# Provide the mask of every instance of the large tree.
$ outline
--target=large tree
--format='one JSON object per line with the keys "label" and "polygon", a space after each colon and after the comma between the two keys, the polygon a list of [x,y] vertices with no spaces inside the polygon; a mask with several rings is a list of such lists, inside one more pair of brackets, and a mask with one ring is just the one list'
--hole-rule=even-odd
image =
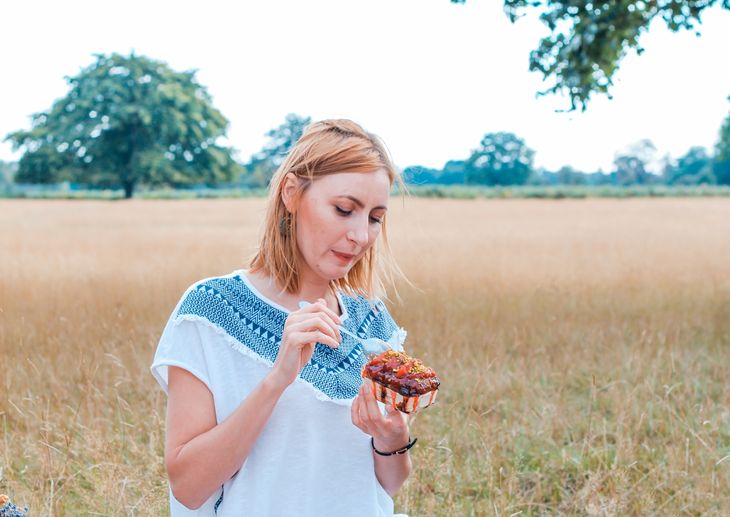
{"label": "large tree", "polygon": [[[683,29],[696,30],[702,12],[720,1],[724,9],[730,9],[730,0],[614,0],[608,1],[586,0],[504,0],[504,8],[512,23],[524,15],[524,11],[530,8],[538,9],[540,20],[550,29],[550,34],[541,40],[537,48],[531,52],[529,60],[530,70],[542,73],[544,80],[552,82],[551,86],[541,93],[567,92],[571,101],[571,110],[580,109],[585,110],[592,95],[596,93],[609,94],[612,80],[622,58],[632,49],[640,55],[643,51],[639,41],[641,34],[646,31],[654,18],[661,18],[672,31]],[[450,0],[454,3],[463,3],[467,0]]]}
{"label": "large tree", "polygon": [[720,130],[719,140],[716,146],[713,167],[715,179],[720,184],[730,185],[730,114],[728,114],[725,119]]}
{"label": "large tree", "polygon": [[486,134],[481,141],[479,148],[472,153],[465,165],[465,179],[467,184],[498,185],[524,185],[533,170],[534,151],[526,146],[525,142],[512,133],[504,132]]}
{"label": "large tree", "polygon": [[406,183],[417,185],[435,184],[442,185],[463,185],[465,182],[465,161],[461,160],[450,160],[444,165],[443,169],[436,169],[419,166],[412,166],[406,167],[403,171],[403,176]]}
{"label": "large tree", "polygon": [[229,180],[240,167],[232,158],[230,149],[219,144],[227,129],[228,121],[213,105],[208,91],[195,80],[195,71],[176,72],[164,63],[141,56],[112,54],[96,56],[96,61],[74,77],[67,78],[70,91],[47,111],[33,115],[31,129],[12,133],[6,138],[26,151],[20,160],[16,181],[48,183],[64,180],[105,187],[123,188],[128,199],[139,184],[154,186],[180,186]]}
{"label": "large tree", "polygon": [[248,174],[248,184],[252,186],[266,187],[274,173],[284,160],[289,151],[300,137],[307,125],[311,124],[311,117],[305,117],[290,113],[285,117],[285,121],[277,127],[270,130],[266,133],[268,141],[260,151],[252,156],[246,167]]}
{"label": "large tree", "polygon": [[712,172],[712,159],[703,146],[694,146],[688,150],[686,154],[678,159],[667,164],[663,173],[665,182],[670,185],[687,185],[710,184],[715,183],[715,178]]}
{"label": "large tree", "polygon": [[652,142],[648,139],[644,139],[631,145],[625,150],[617,154],[614,160],[616,181],[621,185],[650,184],[658,182],[658,176],[652,173],[651,168],[653,162],[656,162],[656,148]]}
{"label": "large tree", "polygon": [[0,186],[5,185],[10,185],[13,181],[14,177],[17,172],[17,162],[5,162],[0,159]]}
{"label": "large tree", "polygon": [[560,168],[556,173],[558,183],[562,185],[585,185],[587,182],[587,178],[586,174],[567,165]]}

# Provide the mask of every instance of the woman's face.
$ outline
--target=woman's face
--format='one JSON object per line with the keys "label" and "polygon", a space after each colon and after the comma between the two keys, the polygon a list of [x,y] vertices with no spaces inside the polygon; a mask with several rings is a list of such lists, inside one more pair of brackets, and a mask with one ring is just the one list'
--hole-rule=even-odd
{"label": "woman's face", "polygon": [[383,168],[371,173],[355,173],[347,172],[332,174],[316,179],[301,196],[296,210],[297,226],[297,244],[305,262],[306,274],[311,273],[323,280],[328,281],[344,277],[348,272],[363,256],[375,242],[381,230],[381,224],[386,212],[390,189],[389,176]]}

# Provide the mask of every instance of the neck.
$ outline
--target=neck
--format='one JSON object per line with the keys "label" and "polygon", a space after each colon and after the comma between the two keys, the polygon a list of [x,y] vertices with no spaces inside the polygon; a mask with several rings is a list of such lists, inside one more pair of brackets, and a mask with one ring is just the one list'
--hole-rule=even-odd
{"label": "neck", "polygon": [[310,302],[314,302],[321,298],[326,300],[331,307],[334,303],[334,308],[338,307],[334,291],[331,287],[330,282],[315,275],[310,271],[302,271],[300,278],[300,282],[299,291],[297,295],[300,300],[305,300]]}
{"label": "neck", "polygon": [[316,302],[319,298],[326,300],[328,307],[338,314],[340,313],[338,301],[334,291],[330,286],[328,281],[322,279],[308,272],[300,277],[300,287],[298,293],[292,294],[282,291],[272,278],[261,271],[257,271],[247,275],[249,280],[259,292],[260,292],[266,297],[291,311],[295,311],[299,309],[299,302],[303,300],[312,303]]}

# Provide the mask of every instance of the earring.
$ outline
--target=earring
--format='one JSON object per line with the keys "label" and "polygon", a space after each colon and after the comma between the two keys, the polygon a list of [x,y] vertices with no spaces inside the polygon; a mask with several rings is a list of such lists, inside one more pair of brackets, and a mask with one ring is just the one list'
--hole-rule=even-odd
{"label": "earring", "polygon": [[285,238],[290,234],[291,222],[289,213],[287,215],[282,217],[279,222],[279,231],[281,236]]}

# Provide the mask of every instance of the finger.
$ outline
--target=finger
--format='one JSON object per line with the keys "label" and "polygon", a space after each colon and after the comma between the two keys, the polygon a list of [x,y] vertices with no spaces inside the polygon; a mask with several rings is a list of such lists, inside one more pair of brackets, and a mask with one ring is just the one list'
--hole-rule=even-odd
{"label": "finger", "polygon": [[309,305],[306,307],[298,311],[290,313],[285,323],[285,327],[288,325],[296,324],[310,319],[314,316],[319,313],[323,313],[320,307],[316,305]]}
{"label": "finger", "polygon": [[402,414],[399,410],[392,406],[393,405],[385,404],[387,416],[391,416],[398,415]]}
{"label": "finger", "polygon": [[380,407],[378,405],[378,401],[373,393],[366,388],[365,391],[365,396],[363,402],[369,413],[382,417],[383,413],[380,411]]}
{"label": "finger", "polygon": [[297,332],[305,332],[318,330],[328,334],[330,334],[333,338],[337,337],[331,333],[331,328],[320,318],[315,316],[311,316],[306,319],[301,320],[291,324],[286,330],[290,333]]}
{"label": "finger", "polygon": [[290,315],[311,313],[320,312],[325,312],[333,321],[336,325],[340,325],[342,322],[340,316],[339,316],[327,306],[326,300],[320,298],[314,303],[309,304],[303,308],[290,314]]}
{"label": "finger", "polygon": [[376,425],[380,426],[384,424],[385,420],[376,399],[373,394],[364,387],[363,388],[364,395],[363,398],[364,411],[366,412],[366,420]]}
{"label": "finger", "polygon": [[407,425],[408,419],[408,415],[402,412],[391,405],[386,404],[386,413],[385,419],[389,421],[394,423],[399,426],[403,425]]}
{"label": "finger", "polygon": [[360,427],[359,406],[360,398],[358,393],[353,400],[351,407],[351,417],[352,421],[356,426]]}
{"label": "finger", "polygon": [[368,428],[364,423],[360,415],[360,412],[362,404],[362,398],[361,393],[357,393],[359,394],[353,399],[351,410],[351,419],[354,425],[364,432],[370,435]]}
{"label": "finger", "polygon": [[340,317],[333,311],[327,307],[326,301],[322,299],[318,299],[317,303],[309,304],[301,309],[290,314],[285,325],[291,321],[291,325],[306,320],[311,316],[319,316],[330,325],[338,341],[342,340],[338,327],[342,322]]}
{"label": "finger", "polygon": [[289,339],[295,347],[300,348],[307,344],[320,343],[335,348],[339,348],[339,342],[334,339],[330,336],[320,331],[316,330],[314,331],[302,331],[294,332],[289,334]]}
{"label": "finger", "polygon": [[341,317],[335,313],[332,309],[330,309],[324,299],[319,299],[318,304],[322,306],[323,309],[337,325],[341,325],[342,323]]}
{"label": "finger", "polygon": [[334,333],[336,338],[341,342],[342,338],[338,326],[340,325],[336,321],[332,316],[336,316],[333,312],[328,310],[326,311],[323,310],[318,313],[314,313],[318,316],[331,328]]}
{"label": "finger", "polygon": [[368,433],[372,435],[375,429],[375,426],[371,418],[368,410],[366,401],[368,396],[367,389],[365,386],[362,386],[358,395],[359,401],[358,412],[360,420]]}
{"label": "finger", "polygon": [[310,315],[307,319],[303,320],[302,323],[309,322],[320,330],[329,334],[334,338],[341,342],[341,336],[336,324],[331,319],[325,312],[319,312]]}
{"label": "finger", "polygon": [[[288,335],[291,335],[295,333],[310,332],[319,332],[328,336],[331,340],[326,344],[333,343],[338,347],[340,342],[337,335],[327,323],[323,321],[318,316],[307,320],[296,323],[286,329]],[[325,343],[325,340],[320,342]]]}
{"label": "finger", "polygon": [[341,325],[341,320],[339,316],[326,306],[326,302],[321,299],[316,303],[311,305],[311,307],[315,307],[321,310],[312,314],[318,316],[330,326],[335,334],[337,339],[340,341],[342,340],[338,326]]}

